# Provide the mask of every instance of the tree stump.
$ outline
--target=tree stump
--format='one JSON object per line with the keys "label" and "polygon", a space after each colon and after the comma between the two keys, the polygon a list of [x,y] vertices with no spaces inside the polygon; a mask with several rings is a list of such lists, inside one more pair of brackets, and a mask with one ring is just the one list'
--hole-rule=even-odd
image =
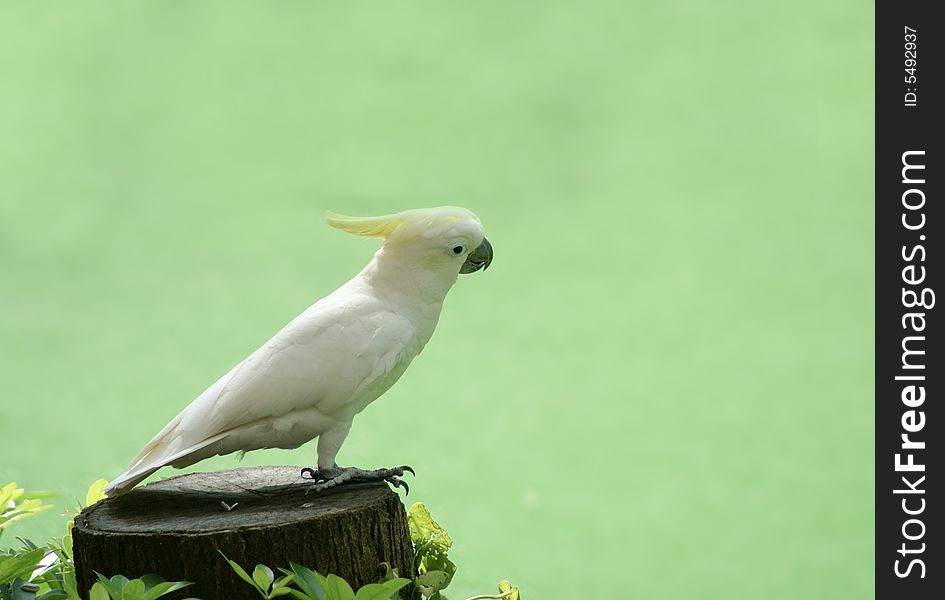
{"label": "tree stump", "polygon": [[186,580],[196,583],[177,594],[212,600],[258,599],[258,593],[238,576],[220,555],[220,551],[251,573],[256,564],[265,564],[277,572],[291,561],[325,574],[334,573],[346,579],[354,588],[377,580],[382,573],[380,563],[387,561],[404,577],[413,577],[412,551],[404,505],[386,483],[347,484],[324,492],[305,495],[299,466],[243,468],[213,473],[196,473],[169,478],[102,501],[82,511],[76,518],[73,536],[75,566],[80,593],[86,593],[96,580],[95,571],[110,577],[119,573],[132,579],[153,572],[169,580]]}

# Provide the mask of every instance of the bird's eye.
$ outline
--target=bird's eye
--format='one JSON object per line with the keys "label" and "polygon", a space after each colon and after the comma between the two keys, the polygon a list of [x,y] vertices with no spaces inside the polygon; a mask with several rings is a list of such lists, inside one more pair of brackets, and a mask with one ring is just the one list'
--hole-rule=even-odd
{"label": "bird's eye", "polygon": [[465,246],[461,244],[453,244],[450,249],[451,252],[455,255],[459,255],[463,254],[465,250]]}

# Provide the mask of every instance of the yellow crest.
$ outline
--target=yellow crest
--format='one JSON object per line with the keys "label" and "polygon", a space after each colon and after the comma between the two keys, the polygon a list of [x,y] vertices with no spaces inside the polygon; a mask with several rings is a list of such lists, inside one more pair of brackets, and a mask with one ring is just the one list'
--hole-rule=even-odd
{"label": "yellow crest", "polygon": [[406,210],[398,213],[373,217],[357,217],[328,212],[325,218],[330,226],[352,234],[367,237],[378,237],[388,239],[404,239],[426,232],[435,231],[461,220],[471,220],[478,223],[479,219],[472,212],[460,207],[445,206],[435,208]]}

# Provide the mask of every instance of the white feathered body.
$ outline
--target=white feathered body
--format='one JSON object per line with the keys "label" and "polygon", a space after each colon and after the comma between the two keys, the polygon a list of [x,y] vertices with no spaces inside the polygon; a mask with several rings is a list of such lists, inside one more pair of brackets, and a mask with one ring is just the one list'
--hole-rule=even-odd
{"label": "white feathered body", "polygon": [[435,328],[445,296],[458,273],[431,273],[385,260],[385,248],[380,249],[371,263],[357,276],[304,311],[267,342],[203,392],[148,443],[132,461],[128,469],[108,486],[105,492],[114,494],[126,491],[164,465],[186,467],[211,456],[265,448],[295,448],[325,433],[341,429],[341,442],[354,416],[390,388],[427,343]]}

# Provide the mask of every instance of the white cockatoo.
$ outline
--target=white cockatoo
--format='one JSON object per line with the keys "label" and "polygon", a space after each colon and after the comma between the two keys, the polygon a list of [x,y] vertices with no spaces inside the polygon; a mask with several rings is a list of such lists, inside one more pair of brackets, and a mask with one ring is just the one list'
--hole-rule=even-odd
{"label": "white cockatoo", "polygon": [[114,479],[105,490],[110,496],[124,493],[163,466],[185,467],[209,457],[266,448],[296,448],[317,437],[317,469],[305,469],[314,481],[310,486],[317,491],[349,481],[384,480],[403,486],[399,478],[410,467],[370,470],[337,467],[336,456],[351,427],[353,418],[394,384],[432,336],[446,295],[460,273],[470,273],[489,267],[493,252],[477,216],[459,206],[412,210],[378,217],[352,217],[329,213],[326,221],[333,227],[357,235],[384,239],[368,266],[346,283],[308,308],[263,345],[209,387],[171,421],[135,457],[126,471]]}

